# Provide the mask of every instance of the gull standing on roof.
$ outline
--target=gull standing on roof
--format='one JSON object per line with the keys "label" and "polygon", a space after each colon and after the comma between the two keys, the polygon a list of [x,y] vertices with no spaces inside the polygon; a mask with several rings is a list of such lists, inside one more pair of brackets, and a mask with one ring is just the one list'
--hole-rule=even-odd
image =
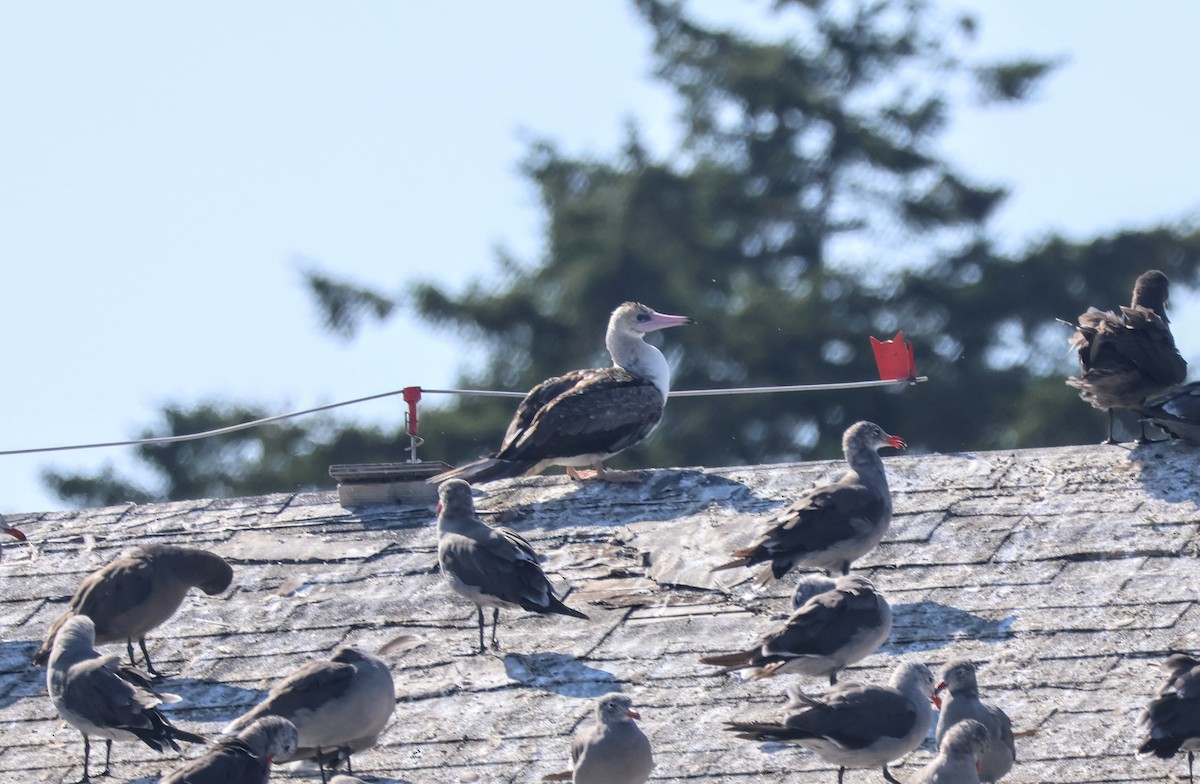
{"label": "gull standing on roof", "polygon": [[596,700],[594,722],[580,727],[575,733],[571,750],[571,771],[544,776],[543,781],[569,780],[577,784],[645,784],[654,766],[650,743],[635,721],[641,716],[632,708],[631,697],[614,692]]}
{"label": "gull standing on roof", "polygon": [[955,724],[940,740],[937,756],[909,780],[908,784],[980,784],[991,779],[981,778],[981,760],[991,743],[988,728],[974,719],[966,719]]}
{"label": "gull standing on roof", "polygon": [[522,609],[540,614],[553,613],[586,619],[586,615],[563,604],[541,568],[538,556],[528,541],[510,528],[488,526],[476,516],[471,486],[461,479],[449,479],[439,486],[438,519],[438,560],[443,574],[454,591],[476,604],[478,613],[480,652],[487,651],[484,641],[484,606],[493,608],[492,648],[498,648],[496,629],[500,609]]}
{"label": "gull standing on roof", "polygon": [[1138,757],[1154,755],[1167,760],[1182,750],[1188,752],[1189,782],[1193,781],[1194,752],[1200,749],[1200,666],[1196,659],[1176,653],[1160,666],[1169,674],[1168,682],[1158,691],[1159,696],[1152,700],[1138,717],[1137,725],[1146,735],[1138,750]]}
{"label": "gull standing on roof", "polygon": [[796,566],[808,566],[848,575],[851,563],[878,545],[889,525],[892,515],[892,501],[883,464],[877,450],[883,447],[902,449],[908,447],[901,437],[887,434],[878,424],[860,420],[844,432],[843,448],[850,470],[836,482],[813,489],[770,520],[766,530],[749,546],[733,552],[734,560],[716,567],[714,571],[769,562],[771,568],[760,576],[759,581],[765,583],[781,577]]}
{"label": "gull standing on roof", "polygon": [[344,759],[350,772],[350,754],[374,747],[394,710],[396,702],[393,678],[384,660],[351,647],[342,647],[328,660],[314,660],[303,665],[272,687],[264,700],[224,728],[225,733],[237,732],[258,719],[271,715],[284,717],[294,724],[299,734],[298,748],[294,752],[278,755],[276,762],[314,760],[320,768],[322,781],[326,781],[326,767],[332,770]]}
{"label": "gull standing on roof", "polygon": [[1177,388],[1159,397],[1147,400],[1145,405],[1136,409],[1142,419],[1169,433],[1172,437],[1188,441],[1190,443],[1200,445],[1200,382],[1194,382]]}
{"label": "gull standing on roof", "polygon": [[1002,709],[980,700],[975,667],[972,662],[965,660],[951,660],[943,666],[937,692],[947,691],[948,696],[943,698],[937,727],[936,736],[940,747],[951,728],[963,721],[976,720],[987,729],[989,742],[987,752],[980,758],[979,779],[984,782],[996,782],[1010,771],[1016,759],[1015,743],[1010,719]]}
{"label": "gull standing on roof", "polygon": [[[1078,389],[1081,397],[1096,408],[1107,410],[1109,419],[1108,444],[1117,443],[1113,435],[1113,408],[1139,408],[1148,399],[1162,394],[1185,380],[1187,364],[1177,350],[1166,313],[1169,296],[1169,279],[1159,270],[1150,270],[1139,276],[1135,284],[1131,307],[1121,307],[1119,313],[1090,308],[1078,318],[1070,344],[1077,352],[1081,369],[1080,376],[1067,378],[1067,384]],[[1148,443],[1143,421],[1138,443]]]}
{"label": "gull standing on roof", "polygon": [[929,730],[932,716],[931,702],[936,703],[934,676],[923,663],[902,663],[894,670],[888,686],[866,685],[844,682],[831,687],[820,697],[810,697],[792,688],[780,723],[736,721],[726,722],[726,729],[745,739],[796,743],[810,750],[826,761],[839,766],[838,783],[842,784],[846,768],[868,768],[881,766],[886,781],[899,784],[886,765],[921,746]]}
{"label": "gull standing on roof", "polygon": [[198,587],[208,595],[219,594],[230,586],[233,573],[228,563],[218,555],[201,549],[159,544],[148,544],[134,548],[82,580],[64,613],[51,624],[42,645],[33,658],[34,664],[45,665],[57,632],[70,617],[83,614],[93,619],[97,644],[125,641],[131,666],[136,664],[132,643],[136,638],[144,656],[145,668],[153,675],[160,677],[151,662],[145,642],[145,635],[171,617],[179,607],[190,588]]}
{"label": "gull standing on roof", "polygon": [[660,421],[670,385],[670,370],[666,359],[658,349],[643,340],[648,332],[694,323],[690,317],[665,315],[636,302],[626,302],[614,310],[609,321],[605,343],[613,362],[612,367],[578,370],[545,380],[533,388],[521,402],[496,453],[427,480],[433,484],[455,476],[474,483],[538,473],[553,465],[563,465],[573,478],[593,478],[574,469],[590,465],[595,477],[612,481],[636,481],[636,472],[604,471],[603,461],[645,439]]}
{"label": "gull standing on roof", "polygon": [[295,752],[298,744],[298,734],[294,725],[286,719],[276,716],[267,716],[256,721],[232,738],[225,739],[207,753],[160,779],[158,784],[266,784],[270,777],[270,767],[275,757]]}
{"label": "gull standing on roof", "polygon": [[113,740],[140,740],[160,753],[166,745],[178,752],[178,740],[196,743],[206,742],[204,737],[175,728],[157,708],[162,703],[179,701],[179,696],[153,692],[149,676],[120,664],[118,656],[102,656],[94,650],[94,625],[88,616],[73,616],[64,622],[55,638],[47,671],[47,687],[51,701],[62,718],[82,733],[84,741],[84,761],[82,782],[89,782],[90,735],[106,739],[105,769],[100,775],[108,775]]}
{"label": "gull standing on roof", "polygon": [[836,684],[838,672],[849,664],[862,660],[885,642],[891,629],[892,617],[890,605],[867,578],[859,575],[842,576],[835,580],[817,575],[805,575],[797,587],[794,603],[796,608],[787,619],[758,638],[748,650],[736,653],[703,657],[700,662],[724,667],[728,671],[746,668],[757,668],[749,679],[758,679],[786,673],[794,673],[812,677],[828,677],[831,685]]}

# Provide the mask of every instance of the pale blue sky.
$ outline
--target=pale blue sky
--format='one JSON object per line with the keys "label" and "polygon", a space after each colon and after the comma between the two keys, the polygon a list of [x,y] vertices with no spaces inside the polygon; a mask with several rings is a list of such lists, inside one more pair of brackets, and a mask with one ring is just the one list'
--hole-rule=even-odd
{"label": "pale blue sky", "polygon": [[[649,35],[625,3],[499,2],[442,1],[437,3],[359,2],[0,4],[0,239],[5,420],[0,450],[133,437],[165,403],[221,399],[252,401],[282,411],[415,385],[448,385],[465,356],[452,338],[401,316],[345,345],[323,333],[297,273],[302,261],[393,291],[417,275],[452,283],[489,270],[499,245],[528,260],[541,254],[539,205],[517,168],[531,138],[550,137],[568,151],[606,155],[619,145],[626,117],[636,118],[654,149],[668,154],[674,141],[673,98],[650,79]],[[943,147],[972,174],[1009,185],[1015,193],[995,227],[1006,243],[1019,247],[1054,228],[1076,237],[1195,216],[1200,206],[1200,157],[1194,149],[1199,116],[1191,85],[1200,69],[1200,5],[1182,2],[979,2],[983,33],[976,53],[1065,55],[1070,58],[1029,107],[1000,111],[963,108]],[[0,512],[32,511],[59,507],[40,487],[38,471],[44,465],[92,469],[110,460],[128,470],[131,450],[117,449],[0,459]],[[1199,323],[1176,304],[1177,335],[1188,359],[1200,362]],[[343,414],[364,421],[395,421],[400,401],[383,401]],[[700,7],[726,18],[756,14],[757,3],[705,1]]]}

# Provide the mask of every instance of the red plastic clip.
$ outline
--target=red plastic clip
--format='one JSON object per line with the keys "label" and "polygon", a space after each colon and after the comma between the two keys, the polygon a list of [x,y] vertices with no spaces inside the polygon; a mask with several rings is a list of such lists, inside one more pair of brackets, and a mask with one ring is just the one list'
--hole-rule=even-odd
{"label": "red plastic clip", "polygon": [[411,386],[403,389],[403,399],[408,405],[408,418],[407,431],[410,436],[416,436],[418,433],[418,423],[417,404],[421,397],[421,388],[418,386]]}
{"label": "red plastic clip", "polygon": [[912,342],[905,340],[902,330],[893,339],[881,341],[872,336],[870,339],[881,380],[912,380],[916,378],[915,361]]}

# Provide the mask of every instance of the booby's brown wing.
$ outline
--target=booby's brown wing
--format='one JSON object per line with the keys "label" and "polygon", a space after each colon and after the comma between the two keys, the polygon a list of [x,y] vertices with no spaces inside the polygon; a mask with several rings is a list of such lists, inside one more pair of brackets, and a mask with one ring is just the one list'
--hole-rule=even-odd
{"label": "booby's brown wing", "polygon": [[591,454],[615,454],[645,438],[661,418],[664,400],[661,393],[650,380],[636,378],[619,367],[574,372],[545,382],[529,393],[519,407],[496,457],[506,460],[531,461]]}
{"label": "booby's brown wing", "polygon": [[497,455],[504,456],[506,451],[513,448],[531,426],[538,413],[558,397],[569,392],[585,380],[588,376],[597,371],[590,369],[572,371],[563,375],[544,380],[529,391],[521,401],[507,429]]}
{"label": "booby's brown wing", "polygon": [[1200,383],[1194,382],[1172,390],[1169,394],[1147,401],[1145,407],[1138,407],[1138,413],[1146,420],[1174,436],[1200,445]]}
{"label": "booby's brown wing", "polygon": [[1120,314],[1092,309],[1080,316],[1077,332],[1071,343],[1078,349],[1081,366],[1085,376],[1111,374],[1134,371],[1142,373],[1151,381],[1163,386],[1181,383],[1186,375],[1186,362],[1179,354],[1167,323],[1153,311],[1142,307],[1122,307]]}
{"label": "booby's brown wing", "polygon": [[1174,416],[1200,424],[1200,382],[1194,382],[1178,388],[1168,395],[1152,401],[1148,401],[1148,405],[1157,405],[1162,407],[1164,411]]}

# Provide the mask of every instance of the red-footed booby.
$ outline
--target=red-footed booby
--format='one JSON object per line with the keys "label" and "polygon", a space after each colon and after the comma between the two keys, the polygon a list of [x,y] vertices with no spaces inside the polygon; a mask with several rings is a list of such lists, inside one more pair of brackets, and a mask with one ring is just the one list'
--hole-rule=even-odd
{"label": "red-footed booby", "polygon": [[[1108,445],[1117,443],[1113,435],[1113,408],[1139,408],[1150,398],[1161,394],[1185,380],[1187,364],[1177,350],[1166,313],[1169,296],[1169,279],[1159,270],[1149,270],[1137,278],[1130,307],[1121,307],[1119,313],[1090,308],[1078,318],[1070,344],[1077,352],[1081,370],[1080,376],[1068,378],[1066,383],[1079,390],[1080,397],[1096,408],[1107,410],[1109,417]],[[1148,443],[1143,420],[1139,443]]]}
{"label": "red-footed booby", "polygon": [[[645,439],[660,421],[670,385],[670,368],[662,352],[644,341],[646,333],[695,322],[690,317],[667,315],[635,302],[626,302],[611,313],[605,343],[614,364],[607,368],[577,370],[543,381],[532,389],[521,402],[496,453],[428,479],[432,484],[456,477],[475,483],[538,473],[553,465],[564,465],[573,478],[598,478],[614,481],[636,481],[636,473],[603,470],[603,461]],[[574,470],[589,465],[595,474]]]}
{"label": "red-footed booby", "polygon": [[171,617],[180,606],[190,588],[198,587],[208,595],[220,594],[231,585],[233,573],[228,563],[218,555],[201,549],[159,544],[147,544],[133,548],[82,580],[66,611],[51,624],[41,648],[34,654],[33,663],[44,666],[51,651],[55,635],[68,618],[84,614],[94,621],[96,645],[125,641],[131,666],[136,664],[132,642],[137,639],[144,657],[145,667],[153,676],[160,677],[151,662],[145,642],[145,635]]}
{"label": "red-footed booby", "polygon": [[878,545],[889,525],[892,514],[892,501],[883,464],[876,450],[883,447],[903,449],[908,446],[901,437],[888,434],[875,423],[860,421],[850,426],[843,435],[843,451],[850,470],[835,483],[816,487],[770,520],[765,531],[747,547],[732,552],[734,560],[716,567],[712,571],[770,562],[770,569],[758,578],[764,583],[781,577],[796,566],[803,565],[848,575],[851,563]]}
{"label": "red-footed booby", "polygon": [[900,784],[889,772],[887,764],[916,749],[924,740],[930,728],[932,713],[931,703],[936,700],[933,675],[924,664],[910,662],[899,665],[894,671],[888,686],[866,685],[844,682],[832,687],[819,697],[810,697],[795,689],[789,690],[789,698],[780,723],[734,721],[726,722],[726,729],[745,739],[796,743],[810,750],[828,762],[839,766],[838,783],[842,784],[845,768],[867,768],[881,766],[886,780]]}
{"label": "red-footed booby", "polygon": [[1005,712],[994,705],[981,701],[979,693],[974,663],[966,660],[951,660],[944,665],[936,692],[940,694],[944,689],[948,694],[941,707],[936,733],[939,747],[943,746],[949,732],[960,723],[971,720],[977,721],[985,727],[988,740],[987,750],[980,756],[978,772],[981,782],[996,782],[1011,770],[1017,757],[1011,721]]}
{"label": "red-footed booby", "polygon": [[701,663],[724,667],[727,672],[745,668],[756,668],[748,679],[758,679],[786,673],[794,673],[812,677],[828,677],[831,685],[836,684],[838,672],[846,666],[861,660],[875,651],[886,641],[892,625],[892,614],[889,604],[868,579],[859,575],[842,576],[836,580],[808,574],[802,582],[818,584],[818,593],[802,602],[785,621],[762,635],[746,651],[700,658]]}
{"label": "red-footed booby", "polygon": [[538,555],[527,540],[509,528],[489,526],[477,517],[470,485],[461,479],[450,479],[439,486],[438,519],[438,558],[440,567],[452,590],[474,603],[478,612],[480,653],[487,651],[484,642],[484,606],[493,608],[492,648],[497,649],[496,629],[500,609],[521,609],[542,614],[554,613],[585,619],[586,615],[563,604],[541,568]]}

